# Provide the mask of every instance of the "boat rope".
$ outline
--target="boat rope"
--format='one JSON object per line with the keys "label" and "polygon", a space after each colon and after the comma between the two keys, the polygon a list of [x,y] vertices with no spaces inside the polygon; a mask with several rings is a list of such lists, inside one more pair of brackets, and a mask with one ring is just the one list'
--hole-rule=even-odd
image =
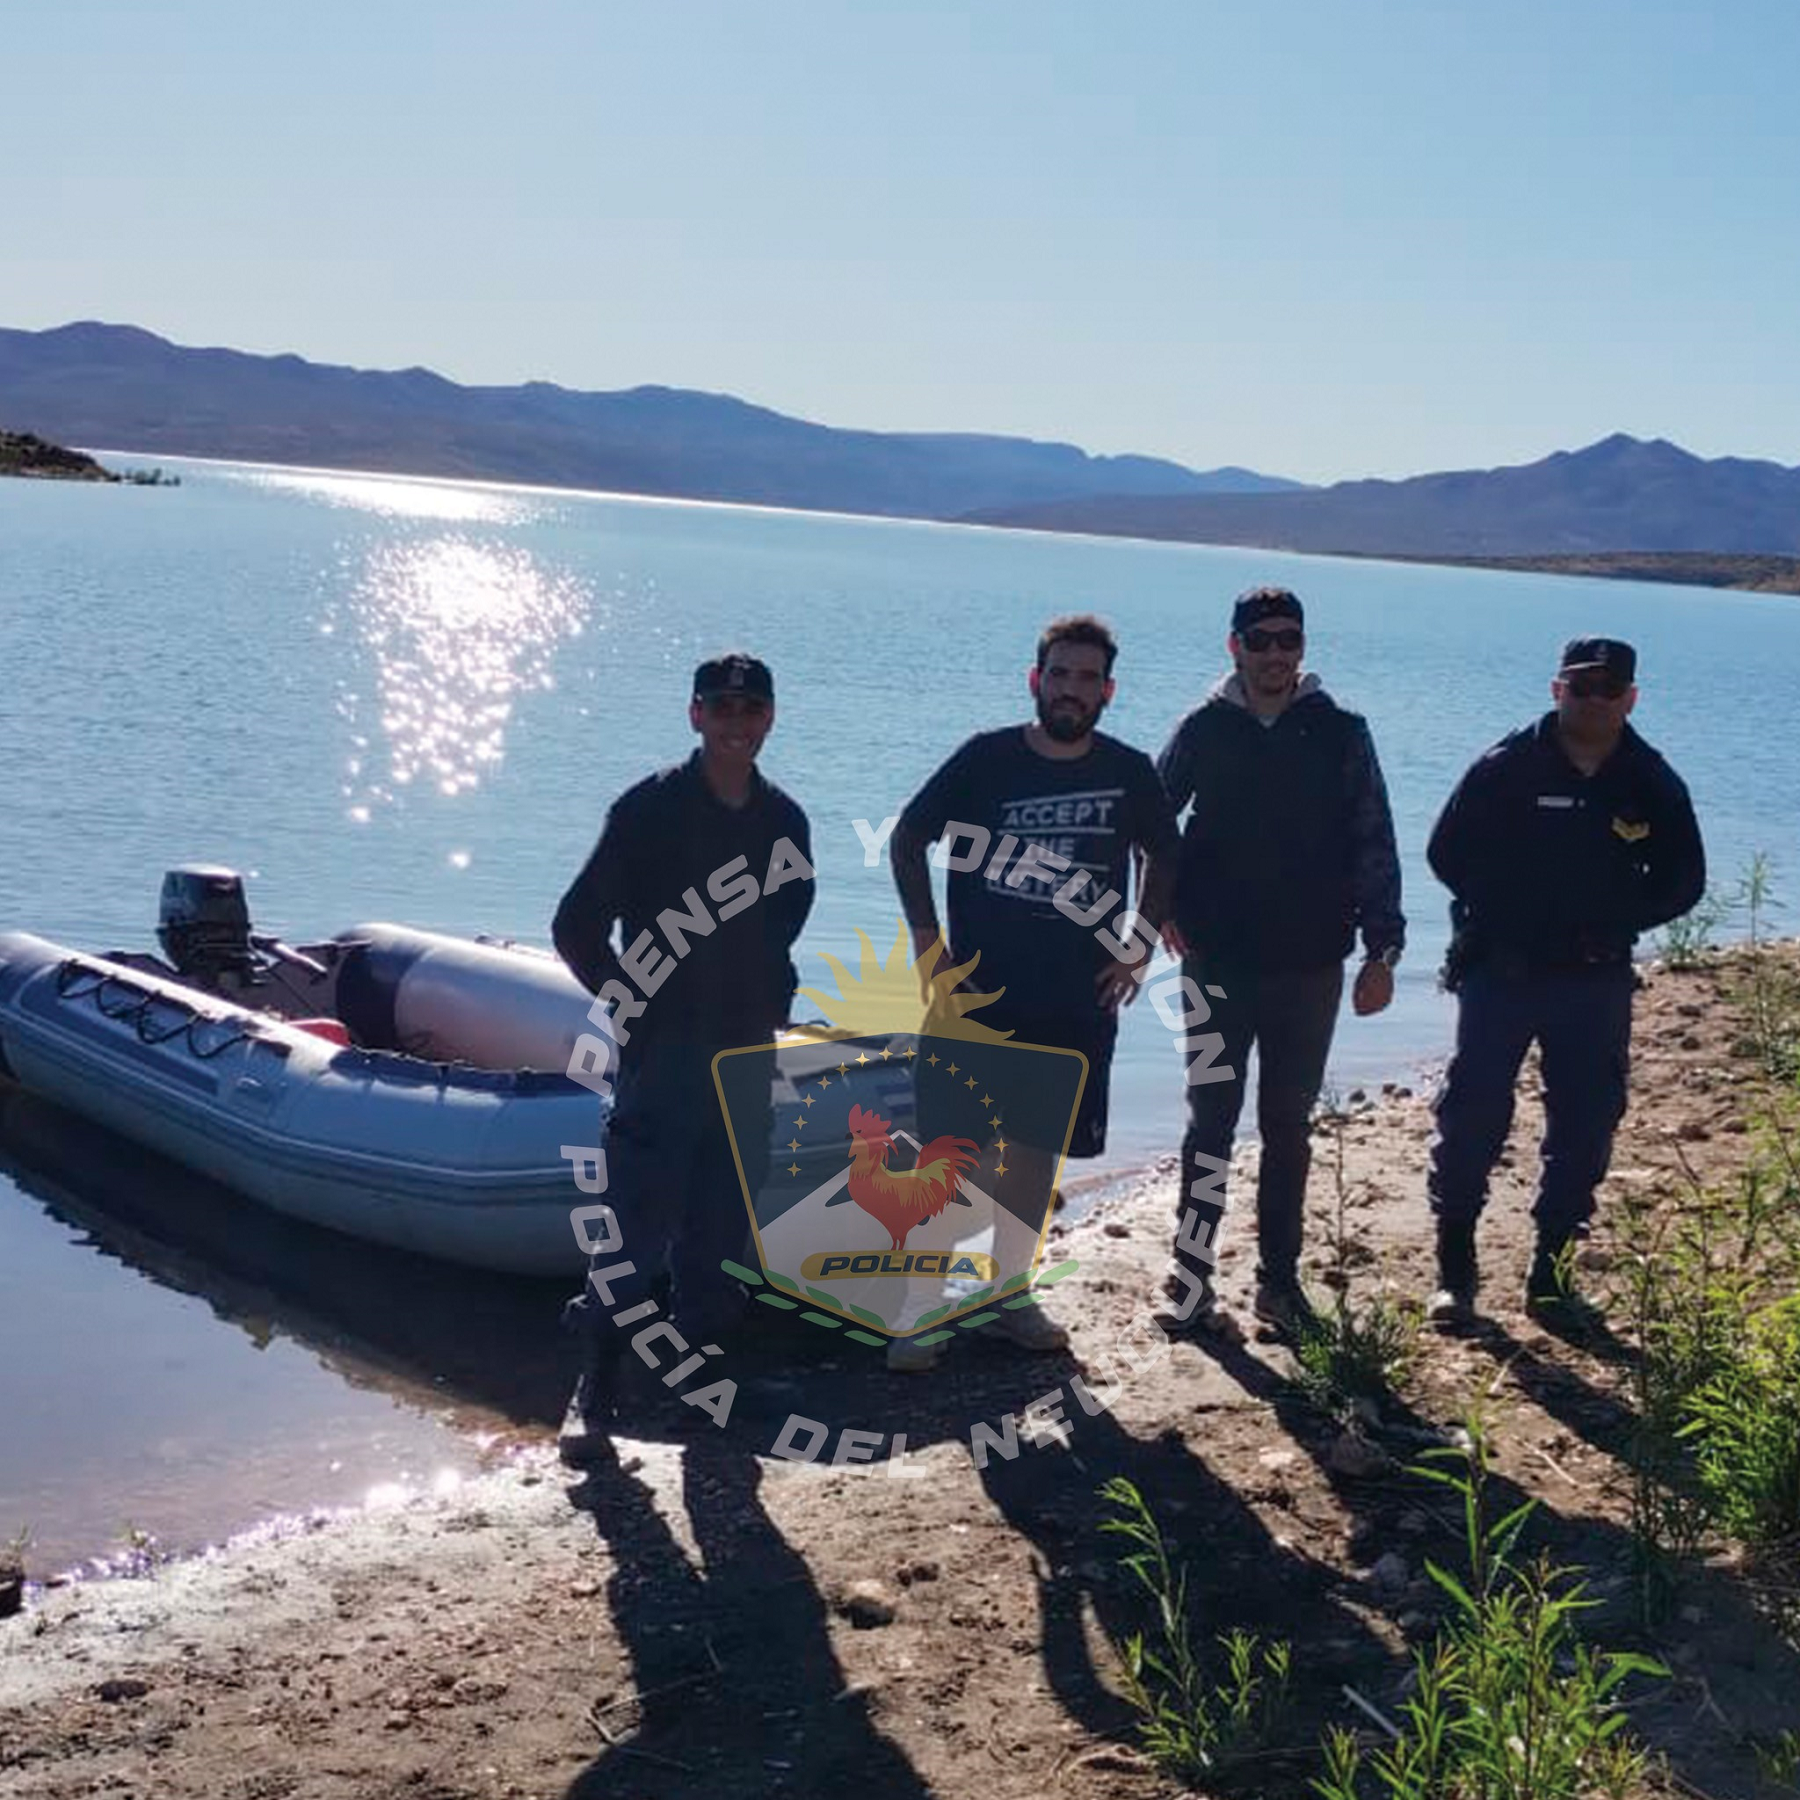
{"label": "boat rope", "polygon": [[[66,959],[57,969],[56,982],[58,997],[75,1002],[91,998],[100,1014],[111,1020],[130,1023],[140,1041],[153,1047],[185,1035],[189,1051],[198,1059],[209,1060],[256,1034],[251,1023],[209,1014],[185,998],[144,987],[115,970],[94,967],[74,958]],[[160,1006],[178,1015],[173,1024],[161,1024],[154,1011]],[[201,1041],[200,1028],[210,1026],[223,1034]]]}

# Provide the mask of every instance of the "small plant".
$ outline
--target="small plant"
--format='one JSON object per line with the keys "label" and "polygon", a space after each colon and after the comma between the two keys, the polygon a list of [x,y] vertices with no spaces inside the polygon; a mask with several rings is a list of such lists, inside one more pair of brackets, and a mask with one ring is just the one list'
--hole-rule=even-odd
{"label": "small plant", "polygon": [[1740,878],[1736,902],[1746,914],[1749,945],[1754,949],[1762,947],[1765,940],[1763,925],[1766,914],[1781,909],[1775,890],[1773,861],[1766,852],[1758,851],[1751,858]]}
{"label": "small plant", "polygon": [[125,1549],[113,1565],[114,1573],[130,1576],[150,1575],[172,1560],[173,1553],[164,1547],[157,1535],[127,1520],[121,1534]]}
{"label": "small plant", "polygon": [[1754,1747],[1757,1764],[1764,1778],[1772,1783],[1800,1790],[1800,1732],[1785,1730],[1768,1743],[1757,1743]]}
{"label": "small plant", "polygon": [[1632,1377],[1637,1417],[1629,1453],[1633,1471],[1633,1530],[1639,1554],[1640,1590],[1646,1622],[1656,1620],[1672,1598],[1679,1567],[1720,1530],[1765,1547],[1800,1529],[1800,1302],[1775,1300],[1800,1285],[1800,1246],[1794,1229],[1798,1180],[1784,1139],[1777,1157],[1744,1171],[1731,1184],[1707,1189],[1689,1172],[1689,1193],[1635,1201],[1625,1211],[1627,1254],[1618,1264],[1638,1350]]}
{"label": "small plant", "polygon": [[1194,1645],[1188,1616],[1186,1571],[1172,1565],[1166,1543],[1142,1492],[1125,1477],[1114,1477],[1099,1492],[1117,1515],[1102,1521],[1102,1529],[1126,1539],[1134,1548],[1121,1562],[1146,1589],[1155,1606],[1152,1634],[1132,1633],[1119,1646],[1127,1695],[1138,1715],[1138,1735],[1146,1753],[1161,1770],[1182,1780],[1196,1780],[1232,1754],[1264,1741],[1285,1700],[1292,1659],[1286,1642],[1268,1643],[1238,1628],[1218,1638],[1226,1662],[1221,1678],[1210,1675]]}
{"label": "small plant", "polygon": [[1312,1785],[1323,1800],[1365,1800],[1372,1794],[1398,1800],[1588,1800],[1592,1796],[1622,1797],[1638,1789],[1646,1771],[1645,1753],[1630,1739],[1617,1695],[1631,1674],[1666,1676],[1663,1666],[1635,1653],[1602,1652],[1578,1640],[1574,1620],[1592,1603],[1574,1573],[1540,1558],[1522,1566],[1515,1559],[1518,1541],[1537,1503],[1529,1499],[1497,1520],[1489,1518],[1487,1442],[1479,1418],[1470,1422],[1471,1448],[1430,1451],[1416,1472],[1456,1491],[1462,1498],[1469,1571],[1465,1580],[1428,1561],[1427,1572],[1453,1603],[1453,1614],[1432,1645],[1416,1654],[1416,1683],[1392,1742],[1365,1754],[1351,1733],[1336,1730],[1325,1740],[1325,1771]]}
{"label": "small plant", "polygon": [[1772,1306],[1748,1319],[1737,1354],[1682,1400],[1687,1420],[1680,1433],[1696,1450],[1699,1477],[1717,1521],[1732,1535],[1756,1547],[1778,1542],[1800,1531],[1800,1297]]}
{"label": "small plant", "polygon": [[1744,983],[1738,996],[1748,1015],[1749,1033],[1743,1047],[1755,1056],[1767,1076],[1780,1083],[1790,1083],[1800,1071],[1800,988],[1780,957],[1771,951],[1767,927],[1768,916],[1783,909],[1776,890],[1773,863],[1766,853],[1757,852],[1740,878],[1734,904],[1742,911],[1746,924]]}
{"label": "small plant", "polygon": [[1800,986],[1770,949],[1769,917],[1782,910],[1771,857],[1758,851],[1730,889],[1710,888],[1691,911],[1663,927],[1656,941],[1656,951],[1668,969],[1686,972],[1713,960],[1718,932],[1742,925],[1742,952],[1727,964],[1740,976],[1737,995],[1748,1017],[1741,1048],[1758,1059],[1767,1074],[1784,1082],[1800,1072]]}
{"label": "small plant", "polygon": [[1698,1552],[1710,1526],[1710,1507],[1695,1475],[1693,1450],[1681,1439],[1686,1398],[1724,1365],[1736,1334],[1737,1304],[1726,1277],[1724,1212],[1715,1197],[1697,1189],[1689,1206],[1641,1197],[1625,1204],[1624,1234],[1630,1253],[1618,1263],[1638,1354],[1631,1371],[1636,1415],[1628,1454],[1632,1472],[1632,1525],[1641,1613],[1646,1625],[1661,1619],[1672,1603],[1679,1565]]}
{"label": "small plant", "polygon": [[1421,1324],[1420,1310],[1379,1297],[1358,1305],[1340,1290],[1327,1311],[1315,1313],[1303,1324],[1296,1347],[1299,1385],[1310,1401],[1321,1409],[1343,1419],[1354,1412],[1358,1401],[1376,1401],[1391,1392],[1415,1353]]}
{"label": "small plant", "polygon": [[1669,970],[1688,971],[1704,965],[1717,948],[1716,934],[1729,918],[1733,908],[1733,896],[1713,886],[1688,913],[1664,925],[1655,942],[1656,953]]}
{"label": "small plant", "polygon": [[1342,1420],[1357,1410],[1357,1402],[1376,1402],[1392,1392],[1415,1351],[1423,1319],[1418,1307],[1396,1304],[1381,1296],[1359,1304],[1351,1298],[1353,1265],[1370,1259],[1349,1229],[1345,1115],[1333,1094],[1323,1099],[1315,1124],[1328,1135],[1335,1200],[1329,1264],[1322,1278],[1334,1297],[1329,1308],[1304,1317],[1295,1345],[1300,1389],[1314,1406]]}

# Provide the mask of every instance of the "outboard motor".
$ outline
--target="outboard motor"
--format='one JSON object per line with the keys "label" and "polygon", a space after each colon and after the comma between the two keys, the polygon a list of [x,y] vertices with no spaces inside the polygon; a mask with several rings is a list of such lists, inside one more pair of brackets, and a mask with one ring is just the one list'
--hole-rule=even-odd
{"label": "outboard motor", "polygon": [[241,877],[236,871],[219,866],[189,865],[167,871],[161,888],[158,938],[165,955],[180,975],[208,982],[225,973],[248,974],[256,967],[248,909]]}

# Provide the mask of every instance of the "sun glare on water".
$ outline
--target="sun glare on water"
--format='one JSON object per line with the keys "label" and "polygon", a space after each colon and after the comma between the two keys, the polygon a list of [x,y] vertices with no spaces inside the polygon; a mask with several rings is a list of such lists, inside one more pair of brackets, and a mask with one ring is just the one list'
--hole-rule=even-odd
{"label": "sun glare on water", "polygon": [[502,759],[507,724],[522,694],[549,686],[557,642],[579,630],[589,611],[589,593],[578,580],[546,571],[529,553],[515,547],[444,537],[377,546],[343,605],[348,620],[328,615],[324,628],[335,633],[345,622],[370,655],[373,695],[344,691],[338,705],[353,735],[343,792],[350,816],[360,822],[410,788],[427,786],[452,797],[475,787]]}
{"label": "sun glare on water", "polygon": [[294,471],[258,471],[244,478],[259,487],[321,501],[332,506],[368,512],[383,518],[512,525],[532,523],[541,517],[545,508],[520,495],[478,487],[378,475],[313,473]]}

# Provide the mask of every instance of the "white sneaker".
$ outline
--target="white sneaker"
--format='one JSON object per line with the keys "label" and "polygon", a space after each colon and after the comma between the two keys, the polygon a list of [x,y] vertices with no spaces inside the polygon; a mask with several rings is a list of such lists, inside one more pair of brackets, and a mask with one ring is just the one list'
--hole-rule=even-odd
{"label": "white sneaker", "polygon": [[889,1372],[908,1373],[922,1373],[932,1371],[941,1360],[944,1343],[922,1344],[916,1339],[896,1339],[889,1342],[886,1353],[886,1365]]}
{"label": "white sneaker", "polygon": [[1034,1302],[1026,1306],[1010,1309],[1003,1307],[985,1328],[989,1334],[1003,1338],[1015,1345],[1032,1352],[1049,1353],[1068,1347],[1069,1335],[1065,1328]]}
{"label": "white sneaker", "polygon": [[1426,1302],[1424,1314],[1427,1323],[1445,1332],[1454,1332],[1465,1329],[1477,1321],[1473,1294],[1467,1290],[1450,1287],[1443,1287],[1434,1292]]}

